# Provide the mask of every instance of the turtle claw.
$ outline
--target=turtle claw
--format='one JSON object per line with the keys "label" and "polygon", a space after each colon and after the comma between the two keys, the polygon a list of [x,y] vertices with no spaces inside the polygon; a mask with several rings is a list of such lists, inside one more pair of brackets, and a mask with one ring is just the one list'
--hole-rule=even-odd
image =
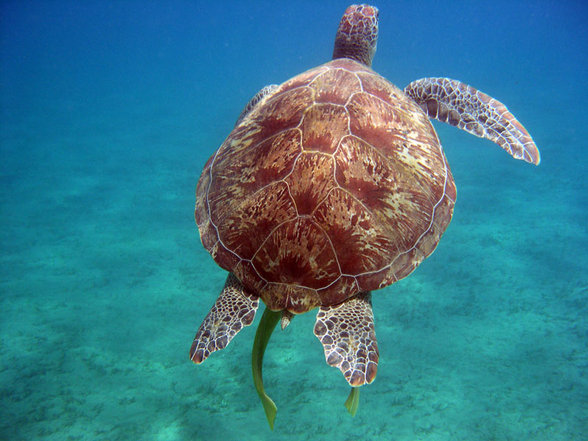
{"label": "turtle claw", "polygon": [[259,298],[250,293],[233,274],[229,274],[222,292],[201,325],[194,339],[190,352],[190,359],[197,364],[201,363],[213,352],[225,348],[238,332],[244,327],[249,325],[253,322],[259,303]]}
{"label": "turtle claw", "polygon": [[323,344],[326,361],[329,365],[339,368],[350,385],[355,388],[362,385],[370,383],[375,379],[379,356],[375,333],[370,292],[363,292],[338,305],[329,307],[320,307],[314,329],[314,333]]}

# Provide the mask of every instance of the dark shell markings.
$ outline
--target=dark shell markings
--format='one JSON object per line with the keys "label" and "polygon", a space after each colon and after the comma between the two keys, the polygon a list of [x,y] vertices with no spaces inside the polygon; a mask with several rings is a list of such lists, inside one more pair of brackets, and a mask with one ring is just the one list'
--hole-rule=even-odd
{"label": "dark shell markings", "polygon": [[225,286],[197,333],[189,355],[194,362],[202,363],[212,352],[224,348],[243,327],[252,324],[261,299],[266,307],[257,331],[253,349],[253,379],[272,428],[276,412],[275,403],[265,394],[261,374],[263,352],[279,319],[284,329],[294,316],[318,308],[314,332],[323,346],[327,364],[339,368],[352,388],[346,406],[353,415],[357,410],[360,386],[371,383],[376,377],[379,355],[370,293],[408,276],[434,249],[451,221],[457,189],[442,147],[429,118],[434,118],[496,143],[515,158],[538,165],[540,155],[530,135],[502,103],[463,83],[445,78],[426,78],[412,82],[403,91],[371,69],[378,33],[378,8],[366,5],[352,5],[346,10],[336,35],[333,60],[299,75],[278,86],[266,86],[247,104],[231,133],[205,166],[197,186],[195,217],[203,244],[219,266],[229,272]]}

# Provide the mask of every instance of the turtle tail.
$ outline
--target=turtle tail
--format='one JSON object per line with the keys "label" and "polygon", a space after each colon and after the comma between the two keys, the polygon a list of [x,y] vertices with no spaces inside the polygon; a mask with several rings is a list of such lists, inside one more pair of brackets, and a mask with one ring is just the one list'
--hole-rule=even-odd
{"label": "turtle tail", "polygon": [[274,402],[265,392],[263,384],[262,369],[263,359],[266,347],[273,332],[277,324],[281,317],[281,311],[273,311],[266,307],[257,329],[252,351],[252,369],[254,384],[265,411],[266,417],[271,428],[273,431],[275,416],[276,418],[277,408]]}

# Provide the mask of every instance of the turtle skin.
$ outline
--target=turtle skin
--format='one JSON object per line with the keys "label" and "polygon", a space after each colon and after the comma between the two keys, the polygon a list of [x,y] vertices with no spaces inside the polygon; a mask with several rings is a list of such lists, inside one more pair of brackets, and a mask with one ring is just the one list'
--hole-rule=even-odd
{"label": "turtle skin", "polygon": [[434,250],[451,219],[456,196],[455,184],[440,143],[427,115],[413,99],[365,65],[350,59],[337,59],[292,78],[263,98],[240,120],[216,153],[207,163],[198,184],[195,216],[203,243],[218,265],[235,275],[247,289],[258,294],[269,309],[303,313],[316,307],[336,305],[359,293],[379,289],[407,276]]}
{"label": "turtle skin", "polygon": [[276,408],[264,392],[261,380],[263,349],[280,314],[283,329],[294,315],[319,307],[313,332],[323,346],[326,362],[340,370],[352,388],[347,407],[353,415],[357,407],[357,387],[374,381],[379,359],[370,292],[391,284],[411,273],[435,248],[451,220],[456,196],[455,183],[430,118],[444,122],[498,145],[516,159],[539,165],[540,153],[528,131],[500,101],[458,80],[440,77],[424,78],[412,82],[402,91],[371,69],[378,36],[378,8],[368,5],[352,5],[347,8],[337,29],[332,61],[297,76],[279,86],[270,84],[259,91],[243,109],[231,133],[205,166],[197,187],[196,219],[202,242],[218,265],[230,272],[224,288],[197,332],[190,350],[190,359],[200,364],[213,352],[224,348],[242,328],[252,323],[261,299],[266,306],[257,331],[253,351],[253,374],[257,390],[272,426]]}

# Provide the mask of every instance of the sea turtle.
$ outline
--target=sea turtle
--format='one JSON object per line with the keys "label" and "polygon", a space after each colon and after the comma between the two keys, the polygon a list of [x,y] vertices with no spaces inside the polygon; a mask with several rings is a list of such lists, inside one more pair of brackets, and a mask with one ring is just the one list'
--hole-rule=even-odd
{"label": "sea turtle", "polygon": [[206,164],[198,183],[195,216],[203,244],[219,266],[229,272],[225,287],[198,330],[189,354],[194,363],[202,363],[212,352],[224,348],[243,327],[252,323],[261,298],[267,307],[258,328],[253,353],[254,380],[272,428],[276,408],[264,392],[261,377],[261,363],[266,344],[279,318],[285,328],[293,315],[319,308],[314,331],[323,346],[327,364],[339,368],[353,389],[346,405],[353,414],[357,408],[357,387],[375,380],[379,357],[370,294],[409,275],[433,251],[451,219],[456,196],[454,180],[438,138],[428,117],[440,120],[497,143],[515,158],[538,164],[540,155],[530,135],[502,103],[463,83],[445,78],[425,78],[412,82],[402,91],[371,69],[378,33],[378,8],[367,5],[349,5],[338,27],[332,60],[282,83],[263,88],[246,106],[231,133]]}

